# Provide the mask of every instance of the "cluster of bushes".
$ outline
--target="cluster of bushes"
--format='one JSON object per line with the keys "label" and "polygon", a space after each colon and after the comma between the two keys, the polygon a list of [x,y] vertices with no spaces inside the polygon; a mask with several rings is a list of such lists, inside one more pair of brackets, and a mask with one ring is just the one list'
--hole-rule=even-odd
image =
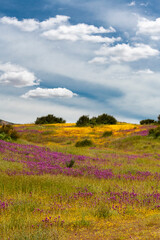
{"label": "cluster of bushes", "polygon": [[140,121],[141,126],[142,125],[153,124],[160,124],[160,114],[157,119],[159,119],[157,121],[152,119],[145,119]]}
{"label": "cluster of bushes", "polygon": [[99,117],[92,117],[90,120],[89,116],[85,115],[81,116],[77,122],[76,121],[76,126],[80,127],[81,126],[93,126],[103,124],[116,124],[117,122],[117,121],[113,116],[106,114],[102,114],[102,115],[97,116]]}
{"label": "cluster of bushes", "polygon": [[155,124],[157,122],[155,120],[151,119],[144,119],[146,120],[141,120],[140,123],[142,125],[151,124]]}
{"label": "cluster of bushes", "polygon": [[48,124],[59,123],[63,123],[67,122],[63,119],[58,117],[56,117],[53,115],[50,114],[46,116],[43,116],[39,118],[36,119],[35,124]]}
{"label": "cluster of bushes", "polygon": [[3,140],[9,141],[12,140],[17,140],[19,136],[17,132],[13,127],[12,125],[8,124],[4,125],[3,124],[1,128],[0,129],[0,139]]}

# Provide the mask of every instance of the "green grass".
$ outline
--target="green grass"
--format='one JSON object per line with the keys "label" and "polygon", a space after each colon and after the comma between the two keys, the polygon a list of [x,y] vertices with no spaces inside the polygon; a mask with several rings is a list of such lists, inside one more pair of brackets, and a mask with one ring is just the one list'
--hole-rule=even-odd
{"label": "green grass", "polygon": [[11,171],[16,170],[18,171],[23,170],[23,165],[21,163],[17,162],[10,162],[3,160],[0,156],[0,171],[2,171],[13,170]]}
{"label": "green grass", "polygon": [[124,149],[128,151],[129,152],[140,152],[149,153],[160,152],[160,141],[159,139],[155,139],[151,137],[145,136],[128,136],[126,137],[114,140],[111,142],[109,147],[120,150],[124,151]]}

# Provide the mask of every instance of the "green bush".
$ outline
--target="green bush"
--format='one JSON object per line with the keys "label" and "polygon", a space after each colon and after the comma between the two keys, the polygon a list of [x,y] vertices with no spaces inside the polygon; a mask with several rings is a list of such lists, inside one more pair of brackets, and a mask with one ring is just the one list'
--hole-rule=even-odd
{"label": "green bush", "polygon": [[1,128],[0,129],[0,139],[10,141],[11,139],[16,140],[19,138],[19,134],[17,132],[13,127],[12,125],[8,124],[4,125],[3,124]]}
{"label": "green bush", "polygon": [[86,139],[85,140],[79,141],[74,145],[77,147],[83,147],[92,146],[93,144],[94,143],[90,140]]}
{"label": "green bush", "polygon": [[160,137],[160,127],[156,127],[158,128],[152,129],[149,130],[149,134],[148,135],[153,137],[156,138]]}
{"label": "green bush", "polygon": [[102,136],[103,137],[107,137],[112,135],[114,133],[111,131],[105,131]]}
{"label": "green bush", "polygon": [[99,115],[97,118],[97,124],[116,124],[117,122],[117,121],[113,116],[106,114],[101,114],[103,115]]}
{"label": "green bush", "polygon": [[66,121],[64,119],[56,117],[53,115],[50,114],[46,116],[43,116],[39,118],[36,119],[35,124],[46,124],[61,123],[65,123]]}
{"label": "green bush", "polygon": [[146,120],[141,120],[140,123],[141,125],[150,124],[156,123],[156,121],[152,119],[144,119]]}
{"label": "green bush", "polygon": [[66,162],[66,167],[71,168],[72,168],[75,162],[75,161],[76,160],[72,159],[68,162]]}

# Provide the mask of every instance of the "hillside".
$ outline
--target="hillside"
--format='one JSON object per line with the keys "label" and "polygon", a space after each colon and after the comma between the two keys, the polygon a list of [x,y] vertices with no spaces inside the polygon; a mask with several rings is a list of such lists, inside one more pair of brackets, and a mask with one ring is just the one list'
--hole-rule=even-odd
{"label": "hillside", "polygon": [[[74,240],[87,239],[96,240],[100,239],[107,240],[124,239],[122,240],[137,239],[147,240],[154,239],[159,240],[160,218],[160,163],[160,143],[159,139],[148,135],[150,129],[157,127],[153,125],[144,125],[119,123],[115,125],[103,125],[92,127],[76,127],[75,124],[58,124],[38,125],[30,124],[14,126],[20,137],[17,141],[7,142],[0,140],[0,190],[1,194],[0,203],[1,218],[0,221],[0,239],[21,239]],[[83,147],[77,147],[77,142],[82,143]]]}
{"label": "hillside", "polygon": [[1,119],[0,120],[0,125],[7,124],[11,124],[11,125],[15,124]]}

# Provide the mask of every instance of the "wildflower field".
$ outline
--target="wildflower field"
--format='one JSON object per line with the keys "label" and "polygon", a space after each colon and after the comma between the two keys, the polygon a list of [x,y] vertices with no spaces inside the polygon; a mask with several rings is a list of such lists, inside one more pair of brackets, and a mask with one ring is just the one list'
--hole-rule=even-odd
{"label": "wildflower field", "polygon": [[[26,125],[15,125],[14,128],[18,131],[20,138],[16,141],[8,142],[0,140],[0,239],[27,240],[53,240],[70,239],[83,240],[87,239],[100,240],[142,239],[145,240],[160,239],[160,139],[148,136],[149,129],[156,127],[152,125],[144,125],[120,123],[114,125],[105,125],[86,127],[76,127],[75,124],[61,124],[39,125],[30,124]],[[75,147],[76,143],[86,139],[90,140],[93,145],[84,147]]]}

